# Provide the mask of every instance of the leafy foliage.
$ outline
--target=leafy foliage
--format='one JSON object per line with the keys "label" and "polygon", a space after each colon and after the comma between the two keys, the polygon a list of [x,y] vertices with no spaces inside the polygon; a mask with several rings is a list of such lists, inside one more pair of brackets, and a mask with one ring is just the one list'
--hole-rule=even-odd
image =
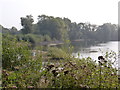
{"label": "leafy foliage", "polygon": [[[112,40],[118,40],[118,26],[114,24],[109,23],[105,23],[102,25],[98,25],[87,23],[85,23],[81,22],[77,24],[76,22],[71,22],[68,18],[52,17],[54,16],[40,15],[39,14],[38,19],[37,23],[33,23],[34,21],[32,15],[28,15],[25,17],[21,17],[21,21],[22,29],[18,31],[15,27],[13,27],[10,29],[9,29],[2,27],[2,33],[10,33],[10,34],[19,36],[21,34],[25,34],[23,35],[29,34],[33,34],[41,37],[38,37],[42,39],[41,35],[42,37],[43,35],[44,39],[43,41],[49,41],[54,40],[63,41],[67,40],[74,41],[78,40],[78,41],[82,40],[87,41],[91,41],[106,42]],[[34,45],[34,42],[33,43]]]}
{"label": "leafy foliage", "polygon": [[[59,58],[61,59],[57,61],[55,60],[50,61],[52,60],[45,61],[45,57],[43,52],[39,50],[35,50],[34,52],[36,52],[36,56],[31,56],[31,54],[29,53],[33,52],[28,47],[28,43],[22,41],[18,42],[17,41],[16,39],[11,36],[2,36],[4,37],[3,42],[3,61],[2,80],[2,84],[3,88],[120,88],[118,81],[117,69],[113,67],[111,62],[109,62],[110,60],[114,55],[114,53],[106,53],[105,57],[104,57],[106,61],[105,62],[100,60],[98,64],[89,57],[80,59],[71,57],[70,54],[68,54],[61,49],[55,48],[49,48],[47,54],[48,55],[53,58]],[[22,56],[20,57],[22,58],[18,58],[18,55]]]}
{"label": "leafy foliage", "polygon": [[49,48],[48,51],[48,56],[50,56],[55,59],[63,59],[67,57],[69,57],[68,54],[61,49],[53,47],[51,48]]}
{"label": "leafy foliage", "polygon": [[10,36],[3,36],[3,40],[2,44],[3,48],[2,57],[2,64],[4,69],[8,68],[12,68],[11,69],[16,66],[18,65],[22,65],[22,63],[23,63],[28,60],[29,60],[30,53],[28,47],[27,49],[28,45],[28,44],[24,42],[20,41],[22,42],[17,42],[17,41],[14,37]]}
{"label": "leafy foliage", "polygon": [[27,34],[33,32],[33,24],[31,24],[35,21],[32,19],[32,15],[27,15],[26,18],[22,17],[21,18],[21,24],[23,27],[23,29],[21,29],[23,34]]}
{"label": "leafy foliage", "polygon": [[[70,41],[78,40],[79,41],[83,40],[84,41],[103,41],[105,42],[111,40],[118,40],[117,37],[117,26],[113,24],[107,23],[104,24],[99,26],[95,25],[91,25],[90,23],[78,23],[72,22],[67,18],[62,18],[43,15],[39,15],[38,18],[38,22],[35,24],[33,24],[34,21],[32,16],[30,15],[25,16],[27,17],[22,17],[21,20],[21,24],[23,28],[19,31],[14,27],[10,29],[5,28],[1,26],[2,30],[3,37],[2,42],[3,50],[1,47],[0,49],[2,52],[2,63],[3,67],[2,74],[2,87],[5,88],[120,88],[118,81],[117,69],[113,67],[113,63],[110,61],[115,58],[115,53],[111,52],[110,54],[108,51],[104,57],[105,61],[102,62],[101,60],[97,63],[93,61],[90,57],[87,58],[77,59],[71,56],[72,49],[73,49],[71,45],[70,46]],[[38,43],[42,43],[50,41],[58,41],[62,41],[65,43],[62,48],[50,47],[45,47],[46,52],[42,51],[43,46],[36,47],[35,50],[31,50],[33,49],[31,45],[41,45]],[[36,53],[33,56],[32,53]],[[7,35],[7,34],[11,34],[12,35]]]}
{"label": "leafy foliage", "polygon": [[66,25],[62,19],[61,18],[57,18],[51,17],[45,15],[41,15],[40,17],[39,15],[39,20],[37,24],[38,28],[38,32],[43,35],[47,35],[46,34],[50,36],[52,39],[55,38],[58,40],[63,40],[68,38],[67,34]]}

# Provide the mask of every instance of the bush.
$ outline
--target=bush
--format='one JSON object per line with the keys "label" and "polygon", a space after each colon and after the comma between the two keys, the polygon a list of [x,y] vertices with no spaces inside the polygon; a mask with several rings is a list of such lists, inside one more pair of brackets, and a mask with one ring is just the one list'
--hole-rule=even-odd
{"label": "bush", "polygon": [[3,36],[2,44],[3,48],[2,57],[2,63],[3,69],[12,69],[12,67],[16,67],[14,66],[20,65],[25,62],[29,60],[30,52],[28,47],[28,43],[21,41],[22,42],[17,42],[16,38],[14,38],[11,36]]}
{"label": "bush", "polygon": [[[4,36],[3,41],[3,54],[2,52],[3,60],[2,80],[3,83],[2,84],[3,88],[120,88],[118,81],[117,69],[113,68],[111,64],[113,63],[109,62],[114,55],[110,53],[106,53],[105,57],[106,62],[101,64],[101,61],[98,62],[100,63],[95,63],[90,57],[86,58],[78,59],[72,57],[64,51],[61,49],[54,47],[50,47],[48,50],[48,55],[52,58],[56,58],[61,61],[51,62],[52,61],[43,62],[41,61],[45,59],[41,53],[37,53],[37,56],[33,57],[31,56],[31,52],[28,47],[28,43],[22,41],[18,42],[17,41],[16,39],[11,36]],[[22,57],[18,59],[18,55]],[[61,60],[62,57],[65,60]],[[36,50],[36,52],[40,52],[39,51]]]}
{"label": "bush", "polygon": [[35,87],[36,86],[36,82],[38,82],[38,78],[40,78],[42,73],[40,73],[40,72],[42,65],[42,61],[41,63],[42,58],[40,54],[38,53],[36,57],[35,56],[35,60],[31,55],[31,51],[28,47],[29,44],[26,42],[20,41],[18,42],[14,37],[10,36],[3,36],[3,44],[2,42],[3,47],[2,60],[3,64],[2,67],[3,65],[2,76],[2,83],[3,81],[2,86],[5,88],[18,88],[16,87],[22,88],[26,88],[32,86],[32,87],[34,86]]}
{"label": "bush", "polygon": [[66,52],[61,49],[54,47],[50,47],[48,50],[48,56],[52,57],[54,59],[65,59],[66,57],[70,57],[69,56]]}

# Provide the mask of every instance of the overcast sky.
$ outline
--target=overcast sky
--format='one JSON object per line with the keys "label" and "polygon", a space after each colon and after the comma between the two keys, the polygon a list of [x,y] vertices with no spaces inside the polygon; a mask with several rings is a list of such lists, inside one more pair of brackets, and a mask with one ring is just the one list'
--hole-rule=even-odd
{"label": "overcast sky", "polygon": [[20,22],[20,17],[24,17],[27,15],[33,15],[35,21],[37,21],[37,16],[43,14],[50,16],[60,17],[64,17],[68,18],[73,22],[78,22],[76,23],[83,22],[89,22],[92,24],[96,24],[100,25],[104,23],[108,23],[117,24],[118,22],[118,1],[120,0],[0,0],[0,24],[5,27],[10,28],[13,26],[14,26],[18,29],[22,28],[21,27]]}

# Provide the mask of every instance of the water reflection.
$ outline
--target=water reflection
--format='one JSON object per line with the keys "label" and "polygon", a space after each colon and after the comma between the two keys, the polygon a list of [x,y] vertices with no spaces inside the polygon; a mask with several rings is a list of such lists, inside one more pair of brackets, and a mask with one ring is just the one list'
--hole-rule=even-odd
{"label": "water reflection", "polygon": [[[94,60],[98,60],[98,56],[99,56],[103,55],[102,56],[106,55],[106,52],[115,52],[116,53],[116,57],[117,61],[118,61],[118,45],[120,42],[118,44],[118,41],[109,41],[111,42],[104,43],[94,44],[96,43],[85,45],[83,45],[85,44],[80,42],[72,43],[72,45],[73,45],[75,49],[74,48],[73,56],[77,58],[83,58],[90,57]],[[116,66],[118,66],[118,63],[117,65],[118,62],[116,62]]]}

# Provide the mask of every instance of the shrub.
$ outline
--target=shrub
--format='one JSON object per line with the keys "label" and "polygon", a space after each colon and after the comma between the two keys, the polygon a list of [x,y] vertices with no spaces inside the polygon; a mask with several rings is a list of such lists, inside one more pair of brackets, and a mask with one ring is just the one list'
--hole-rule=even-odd
{"label": "shrub", "polygon": [[[17,41],[16,39],[11,36],[4,36],[3,41],[3,54],[2,52],[3,59],[2,57],[3,61],[2,79],[3,85],[2,83],[3,88],[120,88],[118,81],[117,69],[112,66],[110,61],[111,59],[114,55],[111,53],[106,53],[105,57],[106,62],[101,64],[101,61],[98,62],[100,63],[96,63],[89,57],[80,59],[71,57],[70,54],[67,53],[61,49],[54,47],[52,47],[48,48],[48,55],[52,58],[59,58],[59,61],[53,61],[55,62],[50,61],[44,62],[45,61],[41,61],[45,59],[40,53],[37,53],[37,55],[34,59],[31,55],[30,51],[28,47],[28,43],[22,41],[18,42]],[[102,57],[100,55],[99,59],[104,57]],[[19,55],[22,57],[18,58],[18,56]],[[62,58],[65,60],[60,60]]]}
{"label": "shrub", "polygon": [[3,36],[2,44],[3,48],[2,57],[2,65],[4,69],[12,69],[12,67],[14,67],[18,65],[20,65],[25,62],[29,60],[30,52],[28,47],[28,43],[21,41],[22,42],[17,42],[16,38],[14,38],[10,36]]}
{"label": "shrub", "polygon": [[48,56],[49,56],[55,59],[65,59],[63,58],[69,57],[69,56],[66,52],[61,49],[54,47],[50,47],[48,50]]}

